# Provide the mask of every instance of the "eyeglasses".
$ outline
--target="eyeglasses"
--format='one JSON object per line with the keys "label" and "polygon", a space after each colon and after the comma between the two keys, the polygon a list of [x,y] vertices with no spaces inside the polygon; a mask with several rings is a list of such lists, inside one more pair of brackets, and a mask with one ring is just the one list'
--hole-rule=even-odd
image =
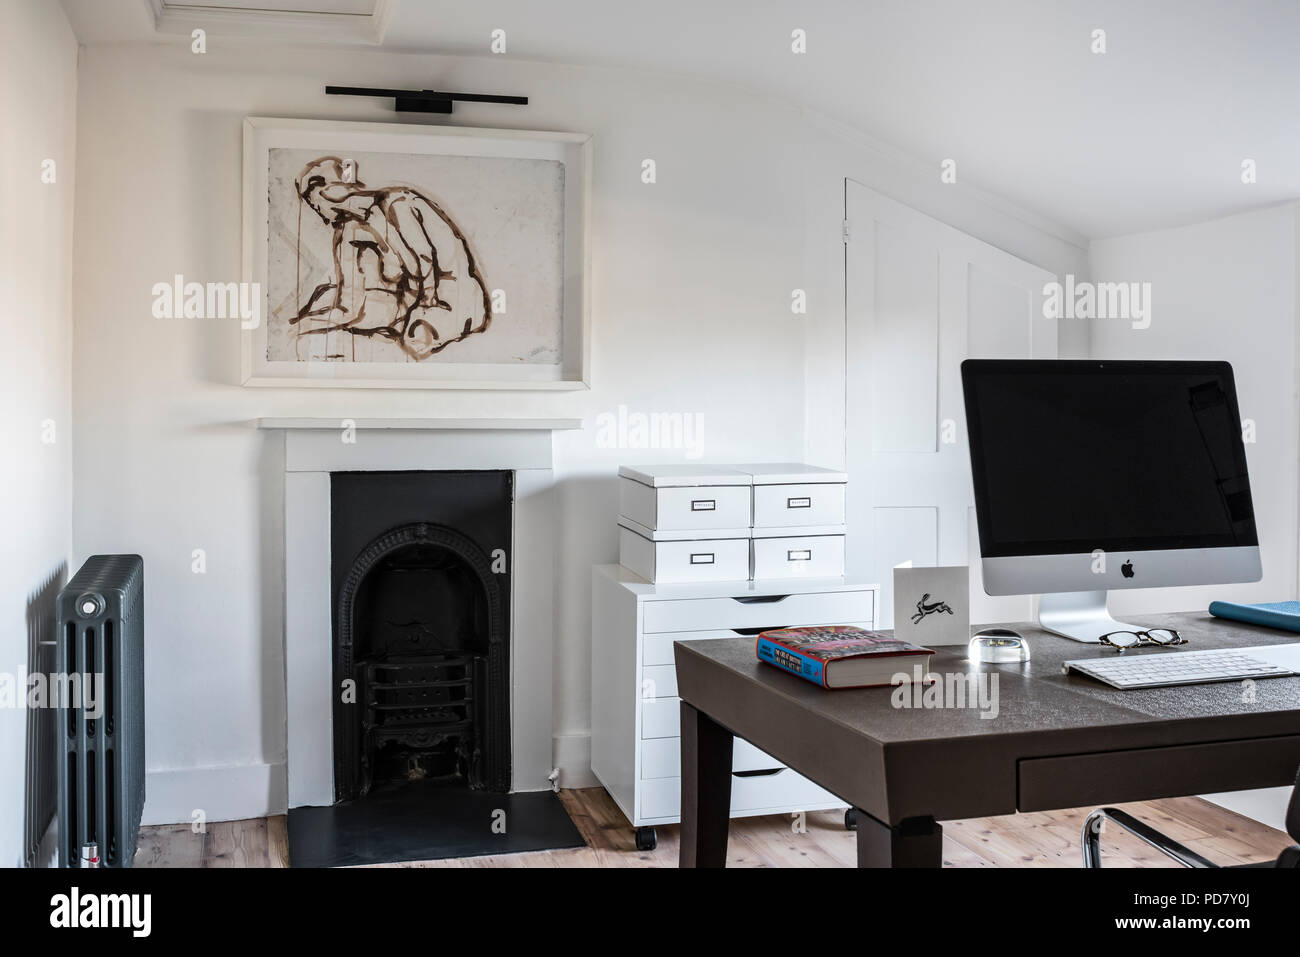
{"label": "eyeglasses", "polygon": [[1182,638],[1178,631],[1171,629],[1153,629],[1140,631],[1117,631],[1100,636],[1099,641],[1115,648],[1118,654],[1122,654],[1129,648],[1143,644],[1151,644],[1163,646],[1177,645],[1187,643],[1186,639]]}

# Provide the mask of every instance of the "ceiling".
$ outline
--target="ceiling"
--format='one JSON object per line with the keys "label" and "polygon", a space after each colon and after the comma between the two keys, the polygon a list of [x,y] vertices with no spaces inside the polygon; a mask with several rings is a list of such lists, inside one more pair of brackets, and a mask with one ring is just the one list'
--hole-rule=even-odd
{"label": "ceiling", "polygon": [[370,14],[376,6],[375,0],[159,0],[164,7],[197,8],[232,8],[246,10],[263,10],[285,12],[314,12],[334,14]]}
{"label": "ceiling", "polygon": [[[792,101],[861,130],[935,167],[955,158],[960,181],[989,190],[1093,239],[1200,221],[1300,197],[1300,4],[1292,0],[835,0],[662,0],[646,5],[599,0],[398,0],[389,16],[383,50],[486,56],[492,30],[505,29],[510,58],[688,74]],[[157,40],[146,0],[63,0],[79,38],[85,43]],[[241,0],[239,7],[355,12],[376,0]],[[807,54],[790,53],[791,30],[806,30]],[[1107,53],[1090,52],[1093,30],[1105,29]],[[1257,183],[1242,184],[1242,161],[1255,160]]]}

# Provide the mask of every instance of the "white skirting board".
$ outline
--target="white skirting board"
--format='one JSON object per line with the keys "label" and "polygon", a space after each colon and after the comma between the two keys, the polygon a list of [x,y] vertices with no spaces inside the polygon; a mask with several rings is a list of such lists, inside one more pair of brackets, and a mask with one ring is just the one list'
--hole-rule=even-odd
{"label": "white skirting board", "polygon": [[[142,825],[191,824],[195,810],[202,810],[208,822],[241,820],[285,813],[287,806],[286,764],[279,763],[151,771],[146,776],[146,802],[142,818]],[[590,732],[554,735],[553,750],[555,764],[560,770],[559,785],[564,788],[582,788],[600,786],[590,767],[591,747]]]}
{"label": "white skirting board", "polygon": [[193,824],[195,811],[202,811],[207,823],[240,820],[284,813],[287,807],[286,769],[285,763],[149,771],[146,776],[146,801],[142,817],[142,825]]}
{"label": "white skirting board", "polygon": [[597,787],[601,785],[591,769],[591,735],[589,731],[555,734],[553,752],[555,765],[560,771],[558,783],[562,789],[575,789]]}

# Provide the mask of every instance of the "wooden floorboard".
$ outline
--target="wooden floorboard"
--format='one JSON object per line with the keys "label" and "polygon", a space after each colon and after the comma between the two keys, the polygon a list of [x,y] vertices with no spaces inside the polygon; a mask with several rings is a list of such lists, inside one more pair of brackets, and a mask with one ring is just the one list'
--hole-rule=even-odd
{"label": "wooden floorboard", "polygon": [[244,821],[215,823],[207,825],[208,830],[203,862],[204,867],[270,867],[267,818]]}
{"label": "wooden floorboard", "polygon": [[287,818],[284,814],[267,818],[268,856],[268,867],[289,867],[289,862]]}
{"label": "wooden floorboard", "polygon": [[188,823],[140,828],[134,863],[134,867],[173,868],[198,867],[202,865],[205,835],[194,833]]}
{"label": "wooden floorboard", "polygon": [[[603,788],[560,791],[560,798],[587,847],[485,857],[379,865],[387,867],[468,868],[677,867],[679,827],[657,827],[658,845],[654,851],[637,851],[631,825]],[[944,822],[943,862],[945,867],[1081,867],[1079,843],[1082,824],[1090,808]],[[289,862],[286,818],[282,816],[209,824],[197,834],[189,824],[141,828],[135,863],[137,867],[286,867]],[[731,826],[727,863],[730,867],[852,867],[856,860],[855,834],[844,829],[842,811],[735,819]],[[1219,864],[1251,863],[1274,859],[1291,841],[1288,835],[1198,798],[1179,798],[1120,806],[1134,815]],[[1120,828],[1108,827],[1104,833],[1104,864],[1119,867],[1165,867],[1178,866]]]}

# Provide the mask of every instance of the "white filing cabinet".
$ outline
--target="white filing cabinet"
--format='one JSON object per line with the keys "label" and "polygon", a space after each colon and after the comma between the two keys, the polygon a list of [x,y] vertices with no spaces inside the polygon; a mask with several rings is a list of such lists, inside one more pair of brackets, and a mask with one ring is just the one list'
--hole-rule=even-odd
{"label": "white filing cabinet", "polygon": [[[714,582],[667,585],[649,583],[621,565],[604,565],[593,568],[592,615],[592,765],[594,773],[637,830],[637,846],[645,850],[655,845],[654,826],[680,822],[680,701],[678,697],[672,644],[678,640],[732,638],[782,626],[846,624],[875,628],[879,586],[835,578],[740,582]],[[844,807],[844,802],[746,742],[737,739],[733,755],[732,814],[736,817]]]}

